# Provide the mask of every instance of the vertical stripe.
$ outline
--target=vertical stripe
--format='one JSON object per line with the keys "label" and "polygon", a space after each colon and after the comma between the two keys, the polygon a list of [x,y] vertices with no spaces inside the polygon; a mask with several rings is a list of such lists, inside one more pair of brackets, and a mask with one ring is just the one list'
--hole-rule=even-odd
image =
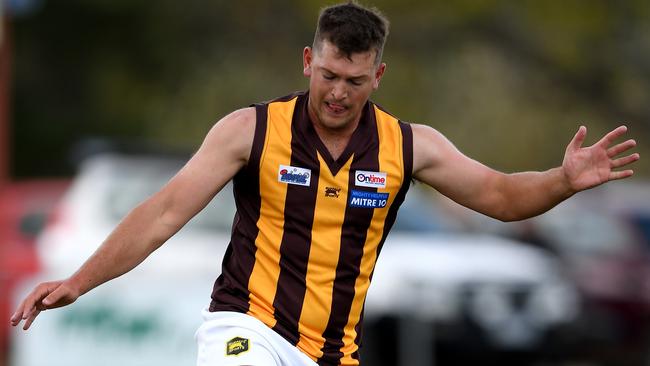
{"label": "vertical stripe", "polygon": [[258,229],[256,223],[259,218],[261,202],[259,187],[259,165],[266,136],[267,122],[267,104],[255,104],[256,122],[253,142],[247,166],[237,173],[233,180],[233,192],[237,209],[232,230],[232,238],[223,259],[223,269],[221,274],[215,282],[209,311],[237,311],[246,312],[249,308],[248,297],[249,299],[248,283],[255,261],[255,249],[254,240],[258,234]]}
{"label": "vertical stripe", "polygon": [[386,208],[374,210],[371,224],[367,231],[360,268],[360,272],[355,284],[356,295],[353,301],[348,320],[344,332],[342,353],[346,355],[340,362],[345,365],[359,363],[351,355],[359,347],[355,342],[358,337],[356,326],[360,321],[367,291],[370,284],[370,276],[374,268],[378,254],[378,246],[385,232],[384,223],[389,211],[393,204],[397,192],[403,184],[404,174],[402,163],[402,137],[398,123],[394,118],[376,109],[378,138],[380,142],[379,149],[379,171],[387,173],[386,188],[378,188],[377,192],[390,193]]}
{"label": "vertical stripe", "polygon": [[285,165],[290,161],[291,155],[290,143],[291,139],[291,125],[295,99],[285,102],[278,102],[269,104],[266,140],[264,146],[260,163],[259,185],[261,198],[260,217],[257,223],[259,230],[255,243],[257,249],[255,253],[255,264],[249,280],[249,309],[248,314],[258,318],[270,327],[275,325],[273,302],[276,292],[276,286],[280,272],[280,245],[283,233],[285,200],[287,189],[287,184],[278,182],[278,170],[280,165]]}
{"label": "vertical stripe", "polygon": [[323,157],[319,153],[320,173],[315,210],[315,216],[312,228],[312,242],[306,279],[307,287],[300,319],[300,338],[297,347],[316,360],[322,356],[321,349],[324,345],[325,339],[322,335],[326,328],[329,317],[332,300],[335,272],[331,269],[336,268],[340,252],[342,228],[340,224],[344,219],[348,197],[348,180],[352,157],[345,163],[336,176],[332,175]]}
{"label": "vertical stripe", "polygon": [[[403,202],[407,192],[410,187],[412,177],[413,161],[413,138],[410,124],[399,121],[398,123],[401,131],[402,141],[402,156],[404,177],[402,185],[395,198],[389,210],[385,221],[383,234],[377,250],[377,257],[379,256],[383,245],[395,221],[399,207]],[[363,314],[363,309],[360,320],[355,328],[357,335],[355,342],[359,346],[361,342]],[[358,351],[352,356],[358,360]],[[372,272],[369,279],[372,280]]]}
{"label": "vertical stripe", "polygon": [[404,176],[402,185],[395,198],[395,202],[391,207],[384,223],[384,232],[378,248],[378,256],[381,251],[383,244],[395,221],[399,207],[403,202],[410,185],[412,177],[413,161],[413,139],[410,124],[399,121],[398,125],[401,132],[402,139],[401,156],[404,168]]}
{"label": "vertical stripe", "polygon": [[306,276],[312,237],[312,227],[320,174],[316,150],[311,146],[304,143],[300,130],[303,124],[309,122],[302,119],[299,111],[301,103],[300,99],[296,105],[291,126],[292,130],[291,151],[291,166],[311,170],[309,186],[291,184],[287,188],[284,213],[284,230],[280,250],[280,274],[277,284],[277,291],[273,304],[277,321],[273,329],[294,345],[299,342],[299,321],[306,289]]}
{"label": "vertical stripe", "polygon": [[[338,365],[342,356],[344,329],[348,321],[349,315],[355,295],[355,284],[360,271],[360,267],[364,252],[367,231],[370,226],[374,209],[359,207],[351,207],[348,203],[342,228],[341,248],[336,269],[336,275],[330,315],[326,329],[323,335],[327,340],[323,348],[323,356],[317,361],[323,365]],[[349,189],[361,190],[375,192],[376,188],[359,187],[355,186],[354,172],[358,170],[373,171],[379,171],[378,151],[379,141],[377,133],[374,113],[370,113],[367,133],[368,147],[354,155],[348,178]]]}

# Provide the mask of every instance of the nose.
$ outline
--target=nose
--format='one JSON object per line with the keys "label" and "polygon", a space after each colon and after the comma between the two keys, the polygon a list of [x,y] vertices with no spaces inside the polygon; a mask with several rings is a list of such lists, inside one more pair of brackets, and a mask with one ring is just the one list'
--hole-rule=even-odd
{"label": "nose", "polygon": [[333,99],[337,100],[341,100],[347,97],[348,92],[344,82],[337,82],[333,87],[331,91],[331,95]]}

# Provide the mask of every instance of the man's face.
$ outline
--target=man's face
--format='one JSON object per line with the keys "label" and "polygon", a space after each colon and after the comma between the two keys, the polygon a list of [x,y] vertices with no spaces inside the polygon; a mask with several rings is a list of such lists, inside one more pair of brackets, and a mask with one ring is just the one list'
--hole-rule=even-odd
{"label": "man's face", "polygon": [[385,64],[375,65],[375,50],[352,54],[350,58],[340,53],[337,47],[324,39],[319,49],[305,48],[303,53],[304,69],[304,75],[310,78],[309,114],[315,124],[322,128],[337,131],[355,128],[361,114],[362,109],[372,92],[378,88],[380,80],[385,70]]}

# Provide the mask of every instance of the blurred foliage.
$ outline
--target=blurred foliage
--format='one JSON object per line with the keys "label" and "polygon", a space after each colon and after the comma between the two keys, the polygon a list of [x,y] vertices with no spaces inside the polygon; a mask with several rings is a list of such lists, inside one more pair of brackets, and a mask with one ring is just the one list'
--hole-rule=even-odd
{"label": "blurred foliage", "polygon": [[[13,168],[15,176],[58,175],[71,173],[65,164],[67,152],[76,141],[89,136],[142,139],[162,145],[195,149],[215,120],[235,109],[308,87],[302,73],[302,48],[311,43],[318,12],[325,3],[314,1],[219,1],[69,0],[43,2],[41,8],[29,16],[12,20],[15,55],[12,104],[13,132]],[[373,3],[391,19],[391,31],[384,57],[389,67],[374,100],[405,120],[430,124],[448,136],[465,153],[496,168],[507,171],[551,168],[561,163],[564,148],[581,123],[589,127],[588,141],[621,123],[627,123],[640,146],[636,150],[650,158],[647,142],[650,132],[650,4],[646,0],[490,1],[486,0],[432,1],[414,0],[396,1],[378,0]],[[635,167],[638,173],[649,176],[648,164],[640,161]]]}

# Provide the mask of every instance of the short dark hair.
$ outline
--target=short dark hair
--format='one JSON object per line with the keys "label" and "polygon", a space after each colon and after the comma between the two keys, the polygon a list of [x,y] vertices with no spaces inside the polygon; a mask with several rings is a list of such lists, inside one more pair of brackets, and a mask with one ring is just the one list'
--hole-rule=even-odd
{"label": "short dark hair", "polygon": [[328,7],[321,10],[312,48],[320,50],[323,40],[327,40],[337,47],[342,54],[349,58],[355,53],[366,52],[372,49],[376,50],[375,64],[379,64],[382,57],[384,45],[388,34],[389,23],[386,17],[376,8],[366,8],[353,1]]}

